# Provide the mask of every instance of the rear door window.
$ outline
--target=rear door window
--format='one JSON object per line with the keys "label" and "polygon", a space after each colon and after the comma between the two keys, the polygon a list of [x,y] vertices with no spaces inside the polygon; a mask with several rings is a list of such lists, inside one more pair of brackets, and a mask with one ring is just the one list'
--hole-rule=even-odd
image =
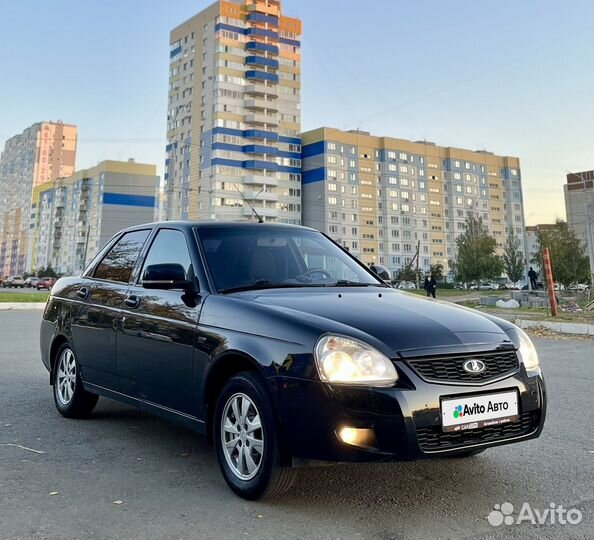
{"label": "rear door window", "polygon": [[94,274],[94,278],[118,282],[128,283],[137,260],[142,250],[144,244],[150,232],[149,230],[141,230],[139,231],[134,231],[124,234],[116,244],[108,251],[95,270]]}

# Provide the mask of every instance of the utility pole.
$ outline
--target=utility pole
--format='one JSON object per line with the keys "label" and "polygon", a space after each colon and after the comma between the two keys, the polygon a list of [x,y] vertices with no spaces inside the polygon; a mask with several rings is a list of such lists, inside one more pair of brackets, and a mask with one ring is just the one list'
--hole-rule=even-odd
{"label": "utility pole", "polygon": [[419,267],[420,244],[420,240],[418,240],[417,243],[416,256],[415,254],[416,260],[416,286],[418,290],[420,288]]}

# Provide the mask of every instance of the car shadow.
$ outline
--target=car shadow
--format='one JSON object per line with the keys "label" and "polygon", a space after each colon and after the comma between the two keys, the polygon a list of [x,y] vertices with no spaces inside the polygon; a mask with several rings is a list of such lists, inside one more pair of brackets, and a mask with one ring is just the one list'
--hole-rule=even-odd
{"label": "car shadow", "polygon": [[[335,512],[370,504],[395,504],[407,506],[407,501],[419,501],[436,508],[447,506],[443,501],[476,497],[491,501],[499,495],[502,476],[506,476],[502,459],[510,459],[510,446],[490,450],[478,456],[461,459],[436,459],[402,463],[346,464],[299,468],[296,482],[290,492],[282,498],[257,504],[289,509],[309,505],[315,500],[317,510],[330,509]],[[189,475],[195,474],[228,492],[229,497],[235,498],[222,479],[213,448],[207,444],[206,438],[190,430],[129,406],[102,398],[91,418],[90,427],[100,433],[104,430],[98,424],[109,424],[109,430],[117,439],[126,438],[130,451],[147,453],[160,460],[166,460],[174,456],[184,456],[187,460],[168,470],[169,481],[187,483]],[[504,479],[508,485],[517,481],[512,477]]]}

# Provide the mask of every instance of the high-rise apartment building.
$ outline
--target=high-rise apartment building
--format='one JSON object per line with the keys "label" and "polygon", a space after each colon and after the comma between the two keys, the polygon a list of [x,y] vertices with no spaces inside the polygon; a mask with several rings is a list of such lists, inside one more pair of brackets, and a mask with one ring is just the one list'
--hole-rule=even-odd
{"label": "high-rise apartment building", "polygon": [[40,122],[29,127],[20,134],[9,139],[6,143],[0,159],[0,275],[20,274],[29,269],[31,261],[31,251],[29,243],[30,213],[33,189],[48,182],[52,182],[58,178],[72,174],[75,166],[77,135],[77,127],[59,122]]}
{"label": "high-rise apartment building", "polygon": [[32,248],[32,271],[51,266],[59,273],[70,275],[79,273],[113,235],[123,228],[153,221],[157,204],[155,193],[159,183],[155,165],[143,164],[134,162],[104,161],[89,169],[80,170],[68,177],[45,183],[35,188],[31,208],[30,244]]}
{"label": "high-rise apartment building", "polygon": [[[539,263],[540,247],[538,239],[539,232],[552,231],[556,229],[556,224],[538,224],[533,226],[526,226],[525,231],[526,245],[526,249],[528,256],[529,265],[531,266],[540,274],[542,270]],[[538,277],[545,278],[542,274]]]}
{"label": "high-rise apartment building", "polygon": [[328,234],[364,262],[382,264],[395,272],[411,262],[419,243],[419,266],[426,271],[431,264],[441,263],[448,271],[448,261],[456,256],[456,238],[464,231],[465,220],[470,214],[482,218],[497,243],[498,251],[502,253],[506,238],[512,231],[520,241],[520,249],[524,252],[524,220],[520,165],[518,158],[495,155],[486,151],[475,151],[438,146],[434,143],[373,136],[366,132],[321,128],[302,134],[303,184],[303,223]]}
{"label": "high-rise apartment building", "polygon": [[567,223],[574,231],[580,240],[587,243],[587,226],[592,232],[594,229],[594,208],[592,207],[594,203],[594,170],[567,174],[567,182],[564,186],[565,203]]}
{"label": "high-rise apartment building", "polygon": [[252,218],[252,211],[242,198],[247,199],[264,219],[297,224],[301,222],[300,47],[301,21],[281,14],[280,0],[219,0],[171,31],[166,156],[163,204],[164,219],[203,219],[232,220]]}
{"label": "high-rise apartment building", "polygon": [[564,187],[566,214],[568,224],[576,234],[579,239],[584,242],[589,259],[591,272],[593,276],[592,281],[594,286],[594,170],[567,174],[567,182]]}

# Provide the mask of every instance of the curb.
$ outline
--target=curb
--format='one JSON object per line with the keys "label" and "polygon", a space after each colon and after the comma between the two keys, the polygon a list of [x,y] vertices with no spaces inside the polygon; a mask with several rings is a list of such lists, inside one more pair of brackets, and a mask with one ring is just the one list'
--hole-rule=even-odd
{"label": "curb", "polygon": [[41,310],[45,309],[46,303],[36,302],[0,302],[0,311],[21,310]]}
{"label": "curb", "polygon": [[589,335],[594,337],[594,324],[557,322],[534,320],[516,319],[515,324],[524,329],[529,328],[545,328],[558,333],[567,334]]}

